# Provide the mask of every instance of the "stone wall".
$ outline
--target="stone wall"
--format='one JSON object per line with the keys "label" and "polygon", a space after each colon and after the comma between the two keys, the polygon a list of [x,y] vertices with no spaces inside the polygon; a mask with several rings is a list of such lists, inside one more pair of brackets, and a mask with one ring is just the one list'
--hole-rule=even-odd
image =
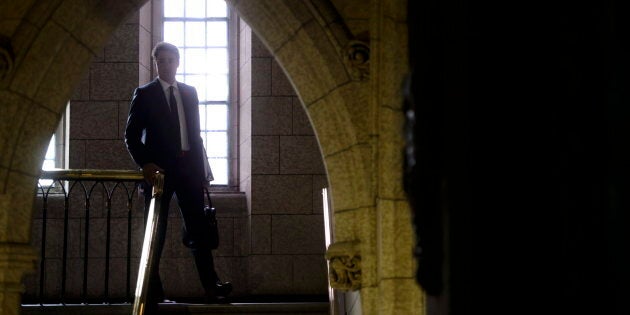
{"label": "stone wall", "polygon": [[251,33],[251,95],[251,190],[252,250],[250,258],[250,282],[253,293],[278,293],[297,292],[305,294],[326,294],[326,263],[323,255],[325,251],[324,240],[323,209],[321,191],[328,184],[318,143],[306,113],[293,88],[279,65],[255,34]]}

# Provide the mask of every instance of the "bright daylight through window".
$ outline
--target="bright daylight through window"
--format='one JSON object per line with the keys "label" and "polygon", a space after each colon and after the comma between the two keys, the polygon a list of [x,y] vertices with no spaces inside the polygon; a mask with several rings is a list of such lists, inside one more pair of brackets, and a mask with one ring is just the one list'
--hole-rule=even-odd
{"label": "bright daylight through window", "polygon": [[180,64],[176,78],[179,81],[194,86],[197,90],[199,98],[200,112],[201,134],[214,177],[213,185],[228,185],[228,155],[229,81],[228,46],[228,12],[225,0],[164,0],[164,18],[163,22],[164,40],[177,46],[180,51]]}
{"label": "bright daylight through window", "polygon": [[[56,144],[55,138],[55,134],[53,134],[48,146],[44,160],[42,166],[42,170],[51,170],[55,169],[56,156],[56,152],[55,148]],[[41,186],[46,187],[52,185],[53,181],[49,179],[40,179],[39,182]]]}

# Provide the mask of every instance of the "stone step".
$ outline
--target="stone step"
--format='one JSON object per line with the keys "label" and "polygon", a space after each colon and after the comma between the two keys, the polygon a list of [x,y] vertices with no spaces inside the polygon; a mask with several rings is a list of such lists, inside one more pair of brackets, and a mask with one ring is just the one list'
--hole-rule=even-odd
{"label": "stone step", "polygon": [[[329,315],[329,303],[325,302],[290,302],[284,303],[279,302],[275,303],[245,303],[211,304],[173,303],[161,303],[159,314],[179,315],[190,314],[207,315],[214,314],[240,314],[263,315],[281,314],[302,315]],[[30,305],[22,305],[21,311],[23,315],[129,315],[132,311],[132,304],[70,304],[62,305],[58,304]]]}

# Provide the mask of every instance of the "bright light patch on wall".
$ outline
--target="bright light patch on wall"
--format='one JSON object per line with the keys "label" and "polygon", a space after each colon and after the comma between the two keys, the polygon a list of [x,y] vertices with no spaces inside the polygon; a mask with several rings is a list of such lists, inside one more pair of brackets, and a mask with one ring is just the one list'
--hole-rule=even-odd
{"label": "bright light patch on wall", "polygon": [[[48,146],[44,160],[42,166],[42,170],[50,170],[55,169],[55,158],[56,154],[55,149],[55,135],[53,134]],[[42,187],[47,187],[53,184],[53,180],[47,179],[41,179],[40,178],[39,183]]]}

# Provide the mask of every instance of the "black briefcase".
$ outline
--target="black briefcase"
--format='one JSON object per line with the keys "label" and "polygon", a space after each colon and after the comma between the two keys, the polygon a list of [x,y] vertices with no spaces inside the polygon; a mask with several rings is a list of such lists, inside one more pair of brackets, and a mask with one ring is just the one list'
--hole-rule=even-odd
{"label": "black briefcase", "polygon": [[[206,195],[207,203],[204,207],[204,214],[208,233],[206,234],[208,238],[209,246],[212,249],[217,249],[219,244],[219,235],[217,222],[216,215],[216,209],[213,207],[211,198],[209,192],[204,188],[205,193]],[[194,247],[193,241],[189,238],[188,234],[185,229],[185,226],[182,226],[182,240],[185,246],[190,248]]]}

